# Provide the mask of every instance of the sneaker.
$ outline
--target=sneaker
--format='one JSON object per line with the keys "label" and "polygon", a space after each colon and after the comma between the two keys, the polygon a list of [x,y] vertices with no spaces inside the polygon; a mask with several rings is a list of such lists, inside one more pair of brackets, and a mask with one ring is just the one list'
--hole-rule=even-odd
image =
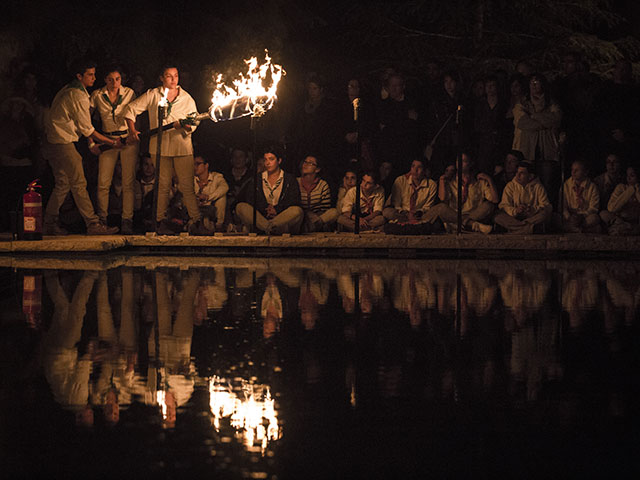
{"label": "sneaker", "polygon": [[483,224],[479,222],[478,222],[473,221],[471,225],[472,225],[472,229],[474,232],[478,232],[482,233],[486,235],[491,233],[492,229],[492,226],[490,225]]}
{"label": "sneaker", "polygon": [[133,235],[133,229],[132,220],[130,219],[123,219],[121,224],[120,233],[123,235]]}
{"label": "sneaker", "polygon": [[202,220],[198,220],[189,226],[189,235],[194,236],[214,236],[214,230],[206,227],[206,226]]}
{"label": "sneaker", "polygon": [[45,223],[43,226],[43,235],[65,236],[69,234],[67,230],[63,228],[57,223]]}
{"label": "sneaker", "polygon": [[91,224],[87,226],[87,235],[110,235],[115,234],[119,231],[118,227],[109,227],[102,223],[98,221]]}

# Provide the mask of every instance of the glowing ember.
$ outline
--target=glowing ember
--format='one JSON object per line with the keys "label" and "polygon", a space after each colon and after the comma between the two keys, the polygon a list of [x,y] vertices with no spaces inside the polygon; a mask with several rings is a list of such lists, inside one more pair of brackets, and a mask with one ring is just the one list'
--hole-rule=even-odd
{"label": "glowing ember", "polygon": [[[210,379],[209,387],[210,395],[210,407],[213,417],[212,422],[216,432],[220,430],[221,420],[226,418],[231,426],[247,448],[251,448],[258,444],[263,456],[269,441],[280,439],[281,433],[279,427],[273,399],[271,397],[269,387],[256,385],[243,381],[242,386],[243,398],[239,398],[228,383],[224,385],[223,380],[216,376]],[[264,391],[264,395],[259,394]]]}
{"label": "glowing ember", "polygon": [[271,63],[271,58],[265,49],[265,62],[259,66],[256,56],[244,61],[248,67],[246,75],[240,73],[237,79],[233,80],[233,87],[226,85],[223,80],[222,73],[216,76],[216,88],[212,96],[212,104],[209,110],[209,115],[214,122],[229,120],[246,116],[262,116],[267,111],[272,108],[277,98],[276,94],[278,85],[285,72],[282,67]]}

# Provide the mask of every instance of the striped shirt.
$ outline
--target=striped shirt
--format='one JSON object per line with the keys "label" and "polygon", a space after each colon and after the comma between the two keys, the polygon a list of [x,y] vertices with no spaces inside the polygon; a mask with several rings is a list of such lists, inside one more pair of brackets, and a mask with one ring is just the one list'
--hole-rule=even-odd
{"label": "striped shirt", "polygon": [[304,210],[308,210],[320,214],[331,208],[331,195],[330,188],[326,181],[322,179],[318,179],[316,185],[311,191],[307,191],[302,184],[302,178],[298,177],[298,183],[300,187],[301,201],[301,206]]}

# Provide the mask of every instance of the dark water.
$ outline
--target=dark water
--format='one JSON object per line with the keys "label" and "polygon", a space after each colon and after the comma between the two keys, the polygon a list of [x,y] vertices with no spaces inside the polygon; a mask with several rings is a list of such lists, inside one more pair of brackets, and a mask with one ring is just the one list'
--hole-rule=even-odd
{"label": "dark water", "polygon": [[3,478],[47,476],[51,478],[322,478],[529,477],[635,477],[640,473],[638,415],[640,407],[640,264],[625,262],[561,262],[284,259],[109,257],[96,260],[55,260],[3,259],[0,349],[0,456]]}

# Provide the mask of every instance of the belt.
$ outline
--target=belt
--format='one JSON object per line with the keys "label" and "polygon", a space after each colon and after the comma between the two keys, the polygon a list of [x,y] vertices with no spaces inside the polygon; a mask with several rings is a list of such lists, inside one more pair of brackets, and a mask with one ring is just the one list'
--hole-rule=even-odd
{"label": "belt", "polygon": [[113,136],[119,136],[123,135],[128,134],[128,129],[123,130],[111,132],[104,132],[104,135]]}

